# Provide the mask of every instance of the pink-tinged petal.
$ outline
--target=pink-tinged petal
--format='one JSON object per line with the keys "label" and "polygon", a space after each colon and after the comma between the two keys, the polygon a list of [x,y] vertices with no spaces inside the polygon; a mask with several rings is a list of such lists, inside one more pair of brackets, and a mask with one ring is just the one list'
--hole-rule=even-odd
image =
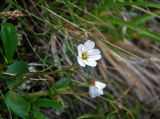
{"label": "pink-tinged petal", "polygon": [[97,63],[95,60],[87,58],[89,59],[85,60],[84,59],[84,63],[92,67],[94,67],[98,64]]}
{"label": "pink-tinged petal", "polygon": [[78,56],[77,58],[78,62],[80,65],[81,66],[85,67],[86,65],[81,58],[81,57]]}
{"label": "pink-tinged petal", "polygon": [[84,44],[85,50],[88,51],[94,48],[95,47],[95,43],[92,41],[91,40],[87,40]]}
{"label": "pink-tinged petal", "polygon": [[95,86],[99,89],[101,90],[105,88],[106,86],[106,84],[98,81],[95,81]]}
{"label": "pink-tinged petal", "polygon": [[78,47],[78,54],[80,57],[83,51],[84,47],[84,46],[85,45],[82,44],[78,45],[77,49]]}

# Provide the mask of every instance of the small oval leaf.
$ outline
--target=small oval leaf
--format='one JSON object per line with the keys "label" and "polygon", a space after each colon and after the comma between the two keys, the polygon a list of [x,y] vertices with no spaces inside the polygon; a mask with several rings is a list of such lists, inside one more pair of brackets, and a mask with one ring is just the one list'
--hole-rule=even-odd
{"label": "small oval leaf", "polygon": [[9,73],[15,74],[20,73],[27,73],[28,71],[28,64],[26,62],[20,61],[14,61],[13,64],[9,65],[6,72]]}

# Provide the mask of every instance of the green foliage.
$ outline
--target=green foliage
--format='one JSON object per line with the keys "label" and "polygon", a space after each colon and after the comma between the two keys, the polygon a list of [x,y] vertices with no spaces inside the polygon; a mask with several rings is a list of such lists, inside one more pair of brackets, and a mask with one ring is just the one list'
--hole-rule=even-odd
{"label": "green foliage", "polygon": [[35,105],[39,107],[51,107],[55,109],[62,109],[63,107],[62,103],[56,100],[52,99],[44,98],[39,98],[41,99],[36,100],[34,104]]}
{"label": "green foliage", "polygon": [[23,83],[26,79],[24,78],[26,77],[21,76],[24,74],[22,73],[27,73],[28,71],[28,64],[26,62],[20,61],[14,61],[13,63],[8,66],[6,72],[9,73],[17,75],[19,75],[15,78],[13,78],[7,81],[8,87],[11,89],[16,87]]}
{"label": "green foliage", "polygon": [[104,5],[108,8],[115,8],[113,7],[117,8],[126,6],[133,5],[145,7],[151,7],[156,8],[160,8],[160,5],[155,3],[147,2],[116,2],[116,3],[112,0],[107,1],[109,2],[106,1],[107,4]]}
{"label": "green foliage", "polygon": [[106,119],[115,119],[119,117],[117,117],[118,115],[116,111],[115,111],[108,113]]}
{"label": "green foliage", "polygon": [[55,87],[57,91],[64,91],[71,88],[70,85],[71,87],[71,82],[68,78],[64,77],[62,77],[58,82],[57,80]]}
{"label": "green foliage", "polygon": [[12,58],[16,50],[18,41],[17,34],[15,26],[11,25],[13,24],[7,23],[3,23],[1,26],[1,33],[3,44],[5,51],[5,56],[8,61],[8,62],[12,61]]}
{"label": "green foliage", "polygon": [[[77,63],[77,53],[76,49],[78,40],[89,38],[94,39],[101,42],[118,54],[120,56],[127,59],[138,60],[140,62],[141,58],[111,43],[126,39],[134,39],[136,35],[140,38],[149,40],[155,43],[160,43],[160,35],[151,29],[148,29],[148,22],[156,18],[159,18],[160,12],[158,11],[153,11],[148,13],[141,11],[138,13],[135,7],[160,9],[160,5],[155,3],[145,2],[142,0],[130,2],[129,1],[119,2],[121,0],[96,0],[96,2],[85,0],[70,0],[66,1],[64,0],[48,1],[38,0],[26,3],[25,2],[13,1],[11,0],[10,5],[6,4],[8,10],[13,9],[18,9],[24,12],[24,18],[16,19],[18,21],[12,21],[14,25],[10,24],[6,17],[5,22],[1,24],[1,38],[2,44],[0,44],[0,60],[3,64],[0,64],[0,80],[6,86],[4,91],[0,84],[0,89],[3,93],[0,100],[6,102],[8,109],[7,110],[13,117],[18,119],[20,117],[28,119],[32,118],[37,119],[48,119],[47,115],[40,111],[43,109],[52,109],[60,115],[61,111],[67,108],[67,110],[62,116],[70,115],[70,119],[95,119],[99,118],[112,119],[134,119],[134,116],[141,118],[141,112],[143,109],[140,102],[134,102],[138,105],[131,109],[129,103],[124,103],[125,106],[120,107],[116,96],[114,96],[110,90],[105,91],[103,97],[92,99],[88,97],[88,80],[93,79],[101,79],[107,82],[104,76],[98,76],[99,72],[94,75],[93,69],[88,68],[80,68],[74,69],[75,67],[68,68],[68,70],[62,69],[67,65],[73,63]],[[28,71],[28,63],[36,62],[35,66],[39,67],[38,68],[37,72],[32,73]],[[18,39],[17,34],[17,29],[22,36],[23,43],[17,48]],[[24,89],[20,88],[21,84],[25,84],[27,80],[30,83],[31,89]],[[119,88],[115,87],[115,94],[119,96],[117,92],[122,93],[123,89],[126,85],[122,87],[118,84]],[[53,64],[53,60],[58,60],[58,65]],[[107,41],[108,36],[111,37],[111,42]],[[34,8],[27,7],[28,4],[34,6]],[[17,57],[13,58],[15,53],[17,49]],[[123,100],[128,100],[127,95]],[[0,112],[4,106],[5,107],[4,103],[1,109],[0,106]],[[127,6],[131,9],[127,11]],[[124,33],[123,28],[127,28]],[[56,51],[51,51],[51,47]],[[123,18],[125,17],[129,18],[126,20]],[[47,47],[47,51],[43,50]],[[7,63],[3,63],[4,59]],[[3,100],[3,95],[5,96],[5,99]],[[95,69],[101,72],[102,70]],[[50,41],[49,44],[45,42]],[[129,109],[125,108],[126,105]]]}
{"label": "green foliage", "polygon": [[18,74],[27,73],[28,71],[28,64],[26,62],[20,61],[14,61],[12,64],[7,66],[7,70],[6,71],[7,73]]}
{"label": "green foliage", "polygon": [[133,23],[122,21],[124,20],[116,19],[115,18],[113,19],[106,18],[102,20],[110,23],[114,25],[118,25],[117,24],[123,27],[124,26],[126,26],[131,29],[137,32],[142,35],[150,38],[150,40],[152,40],[156,42],[160,42],[160,36],[159,35],[149,31],[142,27],[139,27],[139,25],[135,25],[137,24],[133,22]]}
{"label": "green foliage", "polygon": [[48,118],[44,116],[41,112],[36,111],[35,113],[34,111],[34,118],[37,119],[48,119]]}
{"label": "green foliage", "polygon": [[6,103],[7,105],[13,112],[22,117],[24,117],[28,116],[30,108],[30,103],[23,97],[19,95],[12,91],[9,91],[6,95]]}

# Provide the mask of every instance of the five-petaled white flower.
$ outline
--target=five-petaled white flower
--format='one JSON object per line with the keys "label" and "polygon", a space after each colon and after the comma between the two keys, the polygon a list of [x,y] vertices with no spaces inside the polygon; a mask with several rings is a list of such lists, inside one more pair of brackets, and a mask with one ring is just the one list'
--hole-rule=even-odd
{"label": "five-petaled white flower", "polygon": [[103,95],[103,90],[106,86],[107,85],[103,83],[98,81],[92,81],[91,87],[90,85],[89,87],[89,91],[90,97],[94,98],[98,96]]}
{"label": "five-petaled white flower", "polygon": [[95,43],[93,41],[89,40],[87,40],[84,44],[80,44],[78,47],[78,54],[77,59],[79,64],[84,67],[87,65],[92,66],[90,67],[95,67],[97,64],[96,60],[99,60],[101,57],[101,53],[100,55],[101,51],[98,49],[94,49],[95,45]]}

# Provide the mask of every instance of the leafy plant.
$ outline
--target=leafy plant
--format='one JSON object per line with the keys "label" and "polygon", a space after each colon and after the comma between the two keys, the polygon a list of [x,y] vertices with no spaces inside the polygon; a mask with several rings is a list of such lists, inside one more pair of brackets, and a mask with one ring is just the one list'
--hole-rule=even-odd
{"label": "leafy plant", "polygon": [[[0,119],[6,118],[21,119],[19,118],[30,119],[48,119],[52,118],[79,119],[130,119],[150,117],[148,113],[149,108],[145,104],[150,104],[145,100],[154,100],[154,96],[158,96],[158,90],[154,87],[159,86],[159,59],[159,47],[160,38],[158,29],[160,25],[159,20],[159,11],[160,5],[153,2],[148,2],[141,0],[97,0],[93,1],[83,0],[65,0],[45,1],[41,0],[31,1],[33,0],[23,1],[9,0],[0,4],[0,9],[3,9],[0,13],[1,24],[0,39],[0,89]],[[92,62],[85,62],[85,67],[78,66],[77,56],[81,56],[79,45],[84,45],[81,60],[82,61],[90,57],[92,60],[98,58],[94,55],[102,56],[102,60],[95,62],[96,68],[91,68],[86,65]],[[90,51],[87,48],[85,42],[87,40],[94,41]],[[89,95],[90,89],[96,89],[92,91],[96,98],[91,98]],[[151,111],[156,118],[159,118],[156,112]],[[153,107],[154,103],[150,105],[155,111],[157,106]],[[90,56],[88,52],[94,51],[97,50]],[[104,82],[96,85],[96,81]],[[95,50],[93,46],[97,48]]]}

